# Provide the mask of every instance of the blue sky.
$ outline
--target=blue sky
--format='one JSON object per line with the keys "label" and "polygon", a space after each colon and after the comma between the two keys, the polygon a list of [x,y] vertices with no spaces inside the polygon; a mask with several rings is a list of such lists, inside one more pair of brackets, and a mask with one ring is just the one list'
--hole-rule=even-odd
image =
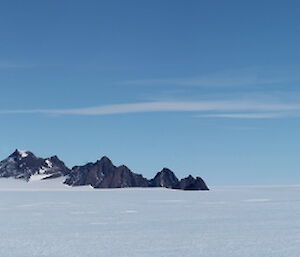
{"label": "blue sky", "polygon": [[0,87],[1,91],[0,112],[0,159],[4,158],[16,148],[31,150],[39,156],[47,156],[56,154],[70,166],[96,160],[103,155],[107,155],[117,164],[126,164],[134,171],[151,177],[163,167],[168,166],[181,177],[190,173],[204,177],[209,185],[282,184],[300,183],[299,141],[300,111],[300,50],[299,16],[300,4],[296,1],[140,1],[12,1],[1,1],[0,16]]}

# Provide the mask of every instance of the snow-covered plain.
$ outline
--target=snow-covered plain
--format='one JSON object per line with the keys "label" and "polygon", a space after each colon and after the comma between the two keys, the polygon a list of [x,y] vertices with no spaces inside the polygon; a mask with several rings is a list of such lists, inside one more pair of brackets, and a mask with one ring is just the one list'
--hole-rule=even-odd
{"label": "snow-covered plain", "polygon": [[50,183],[46,190],[40,190],[37,185],[0,178],[0,257],[131,257],[300,257],[300,186],[248,187],[217,187],[208,192],[190,192],[162,189],[127,189],[93,190],[89,188],[68,189],[64,186],[54,187]]}

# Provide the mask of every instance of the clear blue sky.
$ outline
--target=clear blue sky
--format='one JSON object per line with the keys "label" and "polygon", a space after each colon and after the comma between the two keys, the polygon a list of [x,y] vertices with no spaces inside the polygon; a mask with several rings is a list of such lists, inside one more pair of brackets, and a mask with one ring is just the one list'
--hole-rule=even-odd
{"label": "clear blue sky", "polygon": [[188,174],[201,175],[209,185],[278,184],[300,184],[300,87],[300,30],[300,1],[201,1],[196,0],[108,1],[11,1],[0,1],[0,85],[1,89],[0,114],[0,160],[17,148],[30,150],[42,157],[56,154],[70,166],[96,160],[106,154],[117,164],[125,163],[134,171],[149,177],[166,165],[181,177]]}

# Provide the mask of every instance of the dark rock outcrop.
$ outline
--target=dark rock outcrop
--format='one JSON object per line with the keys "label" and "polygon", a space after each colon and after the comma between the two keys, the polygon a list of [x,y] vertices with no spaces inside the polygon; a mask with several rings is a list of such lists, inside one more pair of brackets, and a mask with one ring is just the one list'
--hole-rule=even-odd
{"label": "dark rock outcrop", "polygon": [[69,170],[61,160],[56,155],[45,159],[37,157],[32,153],[33,152],[17,150],[7,158],[0,162],[0,177],[13,177],[19,179],[23,179],[27,181],[52,179],[57,177],[66,176],[65,184],[72,186],[90,185],[94,188],[113,188],[136,187],[162,187],[174,189],[189,190],[209,190],[204,181],[199,177],[194,178],[191,175],[179,181],[175,174],[170,169],[166,168],[163,169],[155,175],[155,177],[149,180],[145,178],[140,174],[132,172],[129,168],[124,165],[119,166],[115,166],[108,157],[103,157],[94,163],[88,163],[82,166],[76,166]]}
{"label": "dark rock outcrop", "polygon": [[171,170],[167,168],[163,168],[162,171],[158,172],[154,178],[149,181],[149,186],[152,187],[159,187],[174,188],[179,182],[179,181],[175,174]]}
{"label": "dark rock outcrop", "polygon": [[174,189],[189,190],[209,190],[209,189],[206,184],[203,180],[202,178],[198,177],[194,178],[193,176],[189,175],[188,177],[181,179],[179,183],[173,187]]}
{"label": "dark rock outcrop", "polygon": [[174,189],[191,190],[208,190],[208,189],[205,183],[200,177],[194,178],[191,175],[179,181],[174,172],[166,168],[156,174],[155,178],[148,180],[141,175],[133,172],[130,169],[123,165],[117,167],[112,163],[110,159],[106,157],[103,157],[95,163],[87,163],[86,165],[73,167],[66,180],[65,184],[72,186],[90,185],[95,188],[112,188],[135,187],[162,187]]}
{"label": "dark rock outcrop", "polygon": [[109,158],[103,157],[95,163],[89,163],[83,166],[75,166],[71,171],[68,179],[66,179],[65,183],[72,186],[86,185],[90,185],[95,188],[112,188],[135,187],[148,187],[148,180],[141,175],[134,173],[124,165],[117,167],[113,165]]}
{"label": "dark rock outcrop", "polygon": [[9,157],[0,162],[0,177],[13,177],[19,179],[23,179],[29,181],[32,175],[44,175],[40,178],[47,178],[63,176],[68,174],[69,170],[64,164],[61,160],[59,160],[57,156],[50,157],[45,159],[37,157],[32,153],[28,151],[15,150]]}

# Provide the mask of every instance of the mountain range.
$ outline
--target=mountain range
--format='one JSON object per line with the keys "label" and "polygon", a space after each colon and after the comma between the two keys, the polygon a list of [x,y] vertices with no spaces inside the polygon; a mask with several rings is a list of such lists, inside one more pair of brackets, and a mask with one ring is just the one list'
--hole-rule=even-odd
{"label": "mountain range", "polygon": [[141,175],[133,172],[126,165],[115,166],[109,158],[105,156],[93,163],[88,163],[81,166],[75,166],[70,170],[56,155],[45,159],[35,156],[32,152],[19,150],[17,149],[5,159],[0,162],[0,178],[6,177],[4,178],[12,177],[18,179],[22,179],[28,182],[36,180],[40,180],[51,179],[59,177],[65,177],[64,183],[70,186],[80,186],[89,185],[95,188],[113,188],[136,187],[163,187],[172,189],[191,190],[210,190],[202,178],[198,177],[189,176],[180,180],[176,176],[173,171],[167,168],[164,168],[154,176],[156,177],[149,180]]}

